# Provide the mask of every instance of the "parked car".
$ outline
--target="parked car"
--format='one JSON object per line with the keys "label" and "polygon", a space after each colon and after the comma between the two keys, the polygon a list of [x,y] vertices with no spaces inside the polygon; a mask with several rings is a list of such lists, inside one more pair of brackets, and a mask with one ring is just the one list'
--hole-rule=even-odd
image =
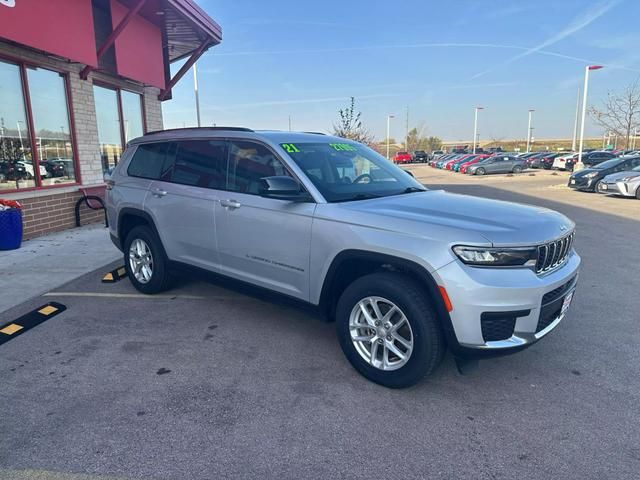
{"label": "parked car", "polygon": [[456,156],[458,155],[456,154],[445,154],[447,155],[443,155],[436,158],[431,162],[431,166],[435,168],[438,168],[438,164],[441,164],[451,159]]}
{"label": "parked car", "polygon": [[603,162],[617,157],[617,154],[607,151],[592,151],[592,152],[583,153],[582,159],[582,163],[587,167],[593,166],[599,164]]}
{"label": "parked car", "polygon": [[[32,161],[28,160],[24,160],[17,162],[17,164],[23,166],[27,176],[27,178],[32,179],[35,177],[34,168]],[[46,169],[43,165],[39,165],[39,173],[41,178],[45,178],[49,175]]]}
{"label": "parked car", "polygon": [[[562,214],[536,207],[427,189],[407,173],[364,145],[334,136],[288,132],[254,132],[248,129],[200,128],[157,132],[132,140],[107,181],[106,203],[111,240],[121,250],[131,284],[143,294],[156,294],[170,287],[172,269],[185,264],[295,299],[313,307],[335,322],[340,346],[353,367],[369,380],[394,388],[411,386],[436,368],[448,347],[457,359],[514,352],[536,342],[560,325],[572,301],[581,260],[573,248],[575,224]],[[242,361],[240,348],[228,352]]]}
{"label": "parked car", "polygon": [[572,174],[569,179],[568,186],[573,189],[592,192],[600,190],[599,184],[606,176],[620,172],[632,170],[640,165],[640,156],[622,157],[614,158],[585,169],[579,171]]}
{"label": "parked car", "polygon": [[393,163],[399,164],[410,163],[411,163],[412,159],[411,155],[409,152],[403,151],[399,151],[394,155],[393,159]]}
{"label": "parked car", "polygon": [[570,152],[572,153],[563,154],[555,158],[551,168],[561,170],[572,170],[574,161],[578,154],[574,152]]}
{"label": "parked car", "polygon": [[413,152],[413,160],[414,162],[423,163],[428,161],[429,157],[429,155],[423,150],[417,150]]}
{"label": "parked car", "polygon": [[466,174],[477,175],[483,175],[489,173],[521,173],[526,167],[525,160],[512,156],[499,154],[485,159],[473,165],[469,166],[466,170]]}
{"label": "parked car", "polygon": [[41,163],[47,170],[49,176],[56,177],[73,177],[75,168],[74,163],[72,159],[64,158],[53,158]]}
{"label": "parked car", "polygon": [[24,166],[18,162],[8,161],[0,161],[0,182],[14,181],[18,180],[27,179],[27,174],[26,170]]}
{"label": "parked car", "polygon": [[547,152],[534,152],[533,154],[527,157],[526,158],[526,165],[527,167],[531,167],[532,162],[541,157],[547,154]]}
{"label": "parked car", "polygon": [[466,169],[470,166],[492,156],[491,154],[479,154],[464,160],[463,162],[455,165],[454,167],[454,171],[462,173],[466,173]]}
{"label": "parked car", "polygon": [[432,158],[440,156],[445,154],[446,153],[442,150],[436,150],[432,152],[431,156]]}
{"label": "parked car", "polygon": [[462,161],[473,156],[473,154],[465,154],[463,155],[457,156],[445,163],[442,168],[448,170],[452,170],[453,164],[457,162]]}
{"label": "parked car", "polygon": [[561,155],[559,153],[546,152],[532,159],[528,162],[528,166],[535,169],[544,169],[548,170],[551,169],[555,158]]}
{"label": "parked car", "polygon": [[640,200],[640,165],[630,170],[616,173],[608,175],[601,180],[598,185],[597,193],[617,195],[628,197],[635,197]]}

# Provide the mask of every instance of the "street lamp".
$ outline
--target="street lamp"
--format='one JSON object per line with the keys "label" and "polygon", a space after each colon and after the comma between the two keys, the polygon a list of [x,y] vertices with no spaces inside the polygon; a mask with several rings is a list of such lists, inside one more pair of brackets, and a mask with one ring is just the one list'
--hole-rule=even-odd
{"label": "street lamp", "polygon": [[393,117],[394,119],[394,114],[388,114],[387,119],[387,138],[386,153],[386,157],[388,161],[390,158],[390,121]]}
{"label": "street lamp", "polygon": [[536,110],[532,109],[528,109],[528,124],[527,145],[527,153],[531,152],[530,151],[531,138],[532,128],[532,113]]}
{"label": "street lamp", "polygon": [[582,162],[582,156],[584,144],[584,137],[586,114],[587,103],[588,95],[588,88],[589,72],[592,70],[598,70],[604,67],[597,65],[589,65],[585,67],[585,76],[584,85],[583,100],[582,111],[581,130],[579,147],[578,156],[578,161],[574,166],[574,170],[580,170],[584,168],[584,164]]}
{"label": "street lamp", "polygon": [[478,127],[477,129],[478,121],[478,114],[479,110],[483,110],[484,108],[485,107],[476,106],[475,109],[474,126],[473,147],[473,154],[477,153],[476,152],[476,148],[478,133],[477,134]]}

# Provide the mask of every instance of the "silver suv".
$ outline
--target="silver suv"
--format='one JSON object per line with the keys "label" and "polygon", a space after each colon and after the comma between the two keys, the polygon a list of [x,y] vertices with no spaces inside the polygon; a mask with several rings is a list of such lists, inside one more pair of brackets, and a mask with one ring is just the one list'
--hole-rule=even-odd
{"label": "silver suv", "polygon": [[554,329],[566,314],[575,288],[581,258],[573,250],[574,223],[559,213],[547,209],[427,189],[406,172],[360,143],[321,134],[263,131],[235,128],[203,128],[153,132],[131,142],[108,180],[107,208],[112,240],[123,253],[131,283],[141,292],[152,294],[169,288],[172,268],[181,265],[200,268],[311,304],[336,323],[338,338],[348,360],[364,377],[391,388],[413,385],[437,366],[448,346],[457,360],[512,352],[532,344]]}

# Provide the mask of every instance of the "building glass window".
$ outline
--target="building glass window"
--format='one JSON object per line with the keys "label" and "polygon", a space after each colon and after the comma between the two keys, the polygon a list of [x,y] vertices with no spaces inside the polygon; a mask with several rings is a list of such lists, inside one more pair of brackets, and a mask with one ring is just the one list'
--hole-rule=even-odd
{"label": "building glass window", "polygon": [[122,139],[122,133],[118,103],[118,96],[117,91],[98,86],[94,86],[94,94],[100,151],[103,168],[105,172],[115,167],[119,160],[123,150]]}
{"label": "building glass window", "polygon": [[130,140],[144,134],[142,99],[141,95],[131,92],[94,85],[94,93],[100,149],[103,171],[107,172],[115,167],[119,161],[125,144]]}
{"label": "building glass window", "polygon": [[48,186],[76,182],[73,146],[71,139],[71,134],[65,80],[61,74],[49,70],[29,68],[27,73],[31,104],[37,153],[40,164],[39,168],[42,186]]}
{"label": "building glass window", "polygon": [[20,67],[16,65],[0,61],[0,191],[32,188],[36,186],[36,181],[34,167],[34,159],[32,153],[29,126],[27,119]]}
{"label": "building glass window", "polygon": [[141,96],[138,94],[126,91],[121,91],[122,110],[123,114],[124,122],[125,143],[144,134],[142,103]]}

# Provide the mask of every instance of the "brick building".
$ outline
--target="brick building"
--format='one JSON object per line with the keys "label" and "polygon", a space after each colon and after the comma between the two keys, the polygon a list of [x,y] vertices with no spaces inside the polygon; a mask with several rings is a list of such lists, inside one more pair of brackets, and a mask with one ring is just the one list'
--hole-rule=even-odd
{"label": "brick building", "polygon": [[[171,98],[171,89],[207,49],[221,42],[221,28],[191,0],[2,0],[0,4],[0,198],[19,200],[23,205],[25,237],[29,238],[74,226],[74,205],[81,195],[81,188],[103,189],[103,174],[117,163],[124,147],[130,139],[163,127],[161,102]],[[102,212],[82,210],[82,223],[102,220]],[[170,63],[187,60],[177,73],[171,78]]]}

